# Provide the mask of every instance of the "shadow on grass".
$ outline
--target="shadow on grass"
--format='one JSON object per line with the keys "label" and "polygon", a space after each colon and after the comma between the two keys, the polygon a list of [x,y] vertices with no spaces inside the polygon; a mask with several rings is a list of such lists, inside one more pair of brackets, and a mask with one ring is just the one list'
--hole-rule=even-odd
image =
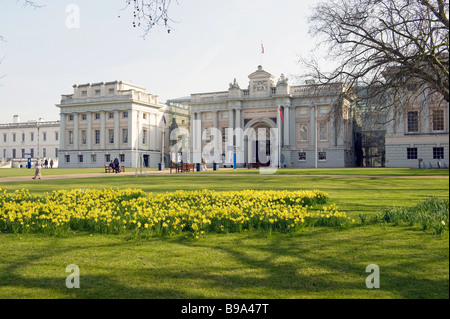
{"label": "shadow on grass", "polygon": [[[156,240],[156,247],[145,241],[128,241],[120,240],[105,244],[83,244],[60,248],[50,245],[35,250],[3,265],[0,275],[0,287],[46,291],[61,298],[82,298],[91,299],[114,298],[184,299],[219,298],[370,298],[448,298],[449,291],[448,272],[448,254],[442,254],[442,247],[435,247],[420,239],[425,234],[398,228],[387,229],[362,227],[355,230],[316,229],[294,234],[278,234],[270,236],[266,233],[257,231],[246,234],[210,235],[197,241],[186,240],[179,237]],[[53,273],[48,270],[41,276],[37,274],[29,275],[28,270],[59,255],[91,257],[87,265],[81,266],[81,289],[68,289],[65,285],[65,265],[61,267],[52,266],[58,269],[53,276],[45,276]],[[380,265],[381,289],[366,289],[365,280],[368,275],[365,271],[366,266],[373,263]],[[126,252],[124,256],[117,257],[118,252]],[[131,259],[134,263],[125,263],[125,258]]]}

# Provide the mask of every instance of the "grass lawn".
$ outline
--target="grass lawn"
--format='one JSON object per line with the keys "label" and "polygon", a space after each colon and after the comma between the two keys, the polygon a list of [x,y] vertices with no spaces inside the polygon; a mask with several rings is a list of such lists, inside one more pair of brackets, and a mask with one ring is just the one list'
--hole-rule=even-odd
{"label": "grass lawn", "polygon": [[[321,228],[306,229],[295,234],[282,234],[257,231],[235,234],[209,234],[196,241],[180,237],[139,240],[124,236],[76,233],[63,237],[49,237],[37,234],[0,234],[0,298],[299,298],[449,298],[449,234],[433,236],[417,227],[378,225],[358,225],[347,229]],[[106,178],[89,178],[0,183],[0,188],[11,191],[27,187],[32,193],[43,194],[53,190],[79,188],[138,188],[148,192],[206,189],[222,190],[267,189],[279,190],[320,189],[330,194],[329,203],[337,203],[341,210],[358,220],[359,213],[373,214],[391,206],[412,206],[432,195],[448,199],[449,191],[449,179],[385,178],[331,177],[269,176],[257,175],[227,176],[204,173],[195,175],[176,175],[118,176]],[[70,264],[78,264],[81,274],[81,289],[69,289],[65,288],[66,268]],[[370,264],[377,264],[380,268],[381,289],[367,289],[365,267]],[[343,175],[329,169],[326,175]],[[445,170],[420,170],[426,172],[445,172]]]}

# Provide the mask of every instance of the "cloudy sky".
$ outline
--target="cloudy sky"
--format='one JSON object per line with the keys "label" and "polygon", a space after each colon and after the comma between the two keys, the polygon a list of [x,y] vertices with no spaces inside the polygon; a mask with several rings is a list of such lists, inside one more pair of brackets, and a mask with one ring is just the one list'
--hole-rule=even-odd
{"label": "cloudy sky", "polygon": [[[54,105],[60,102],[61,94],[72,94],[74,84],[120,80],[133,83],[146,88],[149,93],[159,95],[161,102],[196,93],[228,90],[228,85],[235,77],[242,88],[248,86],[248,75],[256,70],[262,59],[263,68],[274,75],[276,81],[283,72],[289,79],[291,84],[296,84],[295,76],[303,71],[298,63],[300,56],[308,54],[314,47],[314,42],[309,38],[307,19],[313,6],[319,0],[178,0],[178,4],[173,0],[170,15],[176,22],[170,35],[162,28],[153,31],[143,39],[141,30],[132,26],[132,9],[124,10],[126,0],[34,0],[44,7],[36,9],[23,6],[20,0],[0,0],[0,36],[4,37],[0,44],[0,123],[12,122],[13,115],[18,114],[22,121],[36,120],[41,117],[47,120],[59,120],[59,109]],[[79,27],[66,22],[74,14],[73,5],[79,9]],[[266,52],[261,56],[261,41]]]}

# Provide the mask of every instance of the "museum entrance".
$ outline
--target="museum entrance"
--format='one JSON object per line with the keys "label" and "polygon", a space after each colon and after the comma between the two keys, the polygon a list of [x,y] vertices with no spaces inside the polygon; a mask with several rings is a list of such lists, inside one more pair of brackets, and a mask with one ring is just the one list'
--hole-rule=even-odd
{"label": "museum entrance", "polygon": [[270,128],[267,124],[263,123],[262,124],[256,125],[251,128],[248,135],[246,137],[246,146],[247,156],[246,155],[247,162],[248,167],[263,167],[271,165],[271,147],[273,143],[271,143],[270,134]]}

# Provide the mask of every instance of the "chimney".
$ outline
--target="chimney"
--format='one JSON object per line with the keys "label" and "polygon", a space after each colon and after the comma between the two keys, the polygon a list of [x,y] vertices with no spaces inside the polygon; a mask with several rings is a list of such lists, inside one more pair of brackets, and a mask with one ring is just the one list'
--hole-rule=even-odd
{"label": "chimney", "polygon": [[19,123],[20,122],[20,118],[19,115],[14,115],[13,118],[13,123]]}

